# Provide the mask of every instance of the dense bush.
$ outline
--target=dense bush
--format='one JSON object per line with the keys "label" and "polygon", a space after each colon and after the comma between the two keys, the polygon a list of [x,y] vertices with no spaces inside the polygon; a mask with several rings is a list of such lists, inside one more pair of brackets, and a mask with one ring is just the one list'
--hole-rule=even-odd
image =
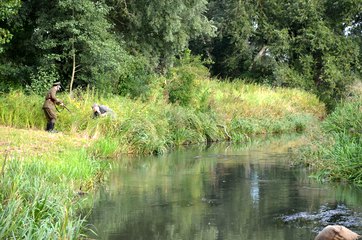
{"label": "dense bush", "polygon": [[148,96],[150,90],[150,86],[152,79],[152,75],[150,67],[147,63],[145,59],[141,57],[135,58],[137,57],[128,57],[125,64],[123,64],[120,74],[117,89],[116,91],[109,91],[124,96],[128,96],[132,98],[144,97]]}
{"label": "dense bush", "polygon": [[201,60],[199,56],[192,56],[190,51],[185,51],[181,57],[176,61],[175,66],[171,68],[167,75],[165,84],[164,88],[168,95],[168,100],[172,103],[176,103],[182,106],[186,106],[190,105],[192,101],[196,98],[197,93],[200,92],[199,85],[196,83],[197,79],[204,79],[208,78],[208,71]]}

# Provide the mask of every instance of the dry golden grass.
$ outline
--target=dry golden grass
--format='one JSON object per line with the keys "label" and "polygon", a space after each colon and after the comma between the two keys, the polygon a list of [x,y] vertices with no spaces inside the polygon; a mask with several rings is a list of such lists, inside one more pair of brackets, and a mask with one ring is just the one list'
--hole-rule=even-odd
{"label": "dry golden grass", "polygon": [[218,114],[228,122],[235,117],[240,118],[250,118],[263,119],[267,118],[274,119],[279,119],[292,114],[310,114],[322,119],[326,113],[323,105],[318,101],[317,97],[309,93],[300,90],[281,88],[274,88],[263,86],[238,82],[229,83],[204,80],[203,85],[211,89],[212,106]]}
{"label": "dry golden grass", "polygon": [[26,158],[37,156],[49,156],[56,153],[64,151],[64,149],[76,149],[84,147],[89,146],[91,140],[75,135],[68,135],[61,133],[49,133],[45,131],[28,129],[19,129],[10,127],[0,126],[0,155],[7,154],[15,155],[21,158],[28,157]]}

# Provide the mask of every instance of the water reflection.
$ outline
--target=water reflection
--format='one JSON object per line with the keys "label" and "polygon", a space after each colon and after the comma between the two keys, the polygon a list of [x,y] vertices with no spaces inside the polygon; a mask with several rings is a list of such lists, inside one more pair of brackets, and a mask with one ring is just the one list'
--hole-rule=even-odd
{"label": "water reflection", "polygon": [[[286,216],[304,212],[311,213],[319,211],[321,207],[330,204],[342,204],[359,218],[362,208],[362,191],[349,186],[321,185],[308,178],[306,169],[289,168],[290,150],[296,142],[291,141],[285,142],[281,140],[274,143],[248,147],[241,145],[213,145],[207,149],[192,149],[176,151],[170,155],[159,157],[149,157],[141,159],[123,159],[115,166],[108,185],[99,191],[90,222],[99,236],[90,236],[97,239],[151,240],[156,239],[163,240],[190,239],[221,240],[242,239],[258,240],[262,239],[271,240],[285,239],[302,240],[313,239],[315,232],[322,224],[317,220],[296,224],[280,220]],[[357,224],[353,230],[361,234],[361,225]]]}

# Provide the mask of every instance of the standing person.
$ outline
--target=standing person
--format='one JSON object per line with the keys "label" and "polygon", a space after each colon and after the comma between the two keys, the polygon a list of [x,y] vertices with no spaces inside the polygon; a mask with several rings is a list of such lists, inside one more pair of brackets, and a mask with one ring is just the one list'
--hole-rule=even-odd
{"label": "standing person", "polygon": [[61,87],[61,83],[59,82],[55,82],[52,86],[52,87],[46,95],[45,97],[45,101],[43,105],[43,108],[45,115],[47,119],[47,124],[46,131],[52,132],[56,132],[54,129],[55,123],[57,118],[55,105],[59,105],[62,106],[64,105],[62,101],[56,98],[56,94],[58,90],[59,91]]}
{"label": "standing person", "polygon": [[92,106],[93,114],[93,118],[99,117],[100,116],[102,117],[108,115],[114,118],[114,114],[113,110],[109,108],[110,107],[104,105],[100,105],[96,103],[95,102]]}

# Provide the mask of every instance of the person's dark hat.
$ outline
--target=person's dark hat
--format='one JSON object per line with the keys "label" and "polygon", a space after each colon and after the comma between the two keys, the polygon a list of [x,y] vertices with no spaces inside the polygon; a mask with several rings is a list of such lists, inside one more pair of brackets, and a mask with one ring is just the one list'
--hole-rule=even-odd
{"label": "person's dark hat", "polygon": [[54,82],[52,86],[60,86],[62,84],[59,82],[55,82],[55,84]]}

